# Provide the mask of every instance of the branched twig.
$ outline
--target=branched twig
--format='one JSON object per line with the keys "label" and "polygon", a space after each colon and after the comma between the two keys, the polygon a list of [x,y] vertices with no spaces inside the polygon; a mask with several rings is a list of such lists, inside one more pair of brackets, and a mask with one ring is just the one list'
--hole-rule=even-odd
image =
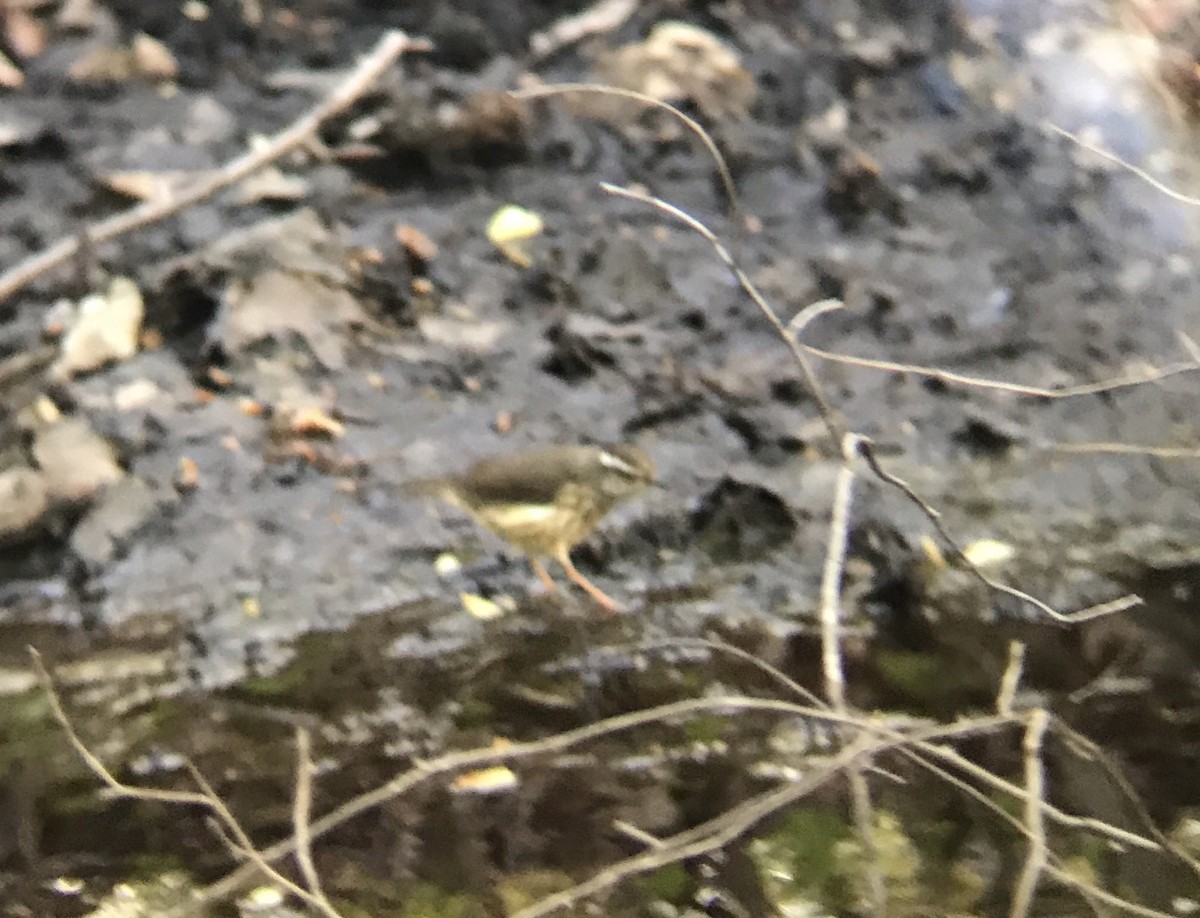
{"label": "branched twig", "polygon": [[[1028,789],[1007,781],[971,761],[946,744],[918,738],[909,746],[896,744],[896,751],[933,775],[955,787],[1008,824],[1025,834],[1026,824],[999,805],[993,797],[951,772],[949,767],[961,772],[997,792],[1029,804]],[[1112,844],[1152,851],[1171,851],[1200,876],[1200,864],[1157,829],[1135,792],[1121,773],[1095,745],[1058,720],[1054,720],[1054,729],[1083,746],[1103,764],[1153,835],[1151,839],[1096,819],[1064,813],[1043,798],[1038,801],[1042,819],[1049,819],[1061,826],[1088,832],[1109,840]],[[1141,906],[1088,884],[1066,868],[1058,856],[1048,851],[1044,872],[1059,882],[1076,890],[1099,915],[1099,903],[1117,908],[1126,913],[1154,918],[1169,918],[1167,913]],[[696,645],[731,654],[753,665],[788,690],[808,700],[812,694],[777,668],[752,654],[720,641],[688,639],[677,643],[686,646]],[[995,718],[984,718],[966,722],[964,726],[975,726],[980,732],[1021,722],[1011,714]],[[898,738],[890,727],[879,731],[885,738]],[[1010,664],[1005,675],[1006,680],[1017,670]]]}
{"label": "branched twig", "polygon": [[1052,619],[1063,624],[1076,624],[1124,611],[1142,604],[1142,599],[1135,594],[1129,594],[1107,602],[1094,605],[1069,613],[1060,612],[1041,600],[1019,589],[993,579],[969,559],[942,521],[941,514],[917,494],[908,483],[884,469],[875,454],[871,442],[864,439],[859,446],[860,453],[879,479],[903,493],[923,514],[955,557],[966,565],[971,574],[989,589],[1003,593],[1034,607]]}
{"label": "branched twig", "polygon": [[311,813],[313,764],[311,756],[311,737],[309,731],[303,727],[298,726],[295,732],[297,752],[295,789],[293,795],[293,829],[296,841],[296,858],[309,892],[324,907],[334,911],[322,889],[313,858],[309,825]]}
{"label": "branched twig", "polygon": [[[801,369],[810,392],[817,404],[829,434],[840,444],[846,435],[843,423],[828,402],[808,360],[807,353],[811,349],[789,330],[713,232],[697,219],[676,206],[653,196],[602,181],[599,186],[606,192],[640,202],[664,211],[687,225],[708,240],[771,325],[791,350]],[[1075,624],[1126,610],[1141,604],[1141,598],[1132,594],[1065,615],[1030,594],[991,578],[965,555],[942,521],[941,514],[925,501],[903,480],[885,471],[874,454],[870,440],[859,436],[858,450],[878,479],[902,492],[928,519],[944,542],[985,586],[1029,604],[1060,623]],[[821,309],[805,316],[804,324],[833,307],[825,300]],[[1195,363],[1187,363],[1186,369],[1198,369]]]}
{"label": "branched twig", "polygon": [[39,652],[31,647],[29,651],[35,674],[50,703],[53,716],[71,745],[89,770],[117,797],[170,804],[201,807],[211,813],[219,835],[236,857],[248,860],[248,870],[261,872],[270,880],[297,896],[329,918],[342,918],[323,897],[310,893],[274,869],[256,849],[240,823],[201,772],[189,760],[184,763],[200,792],[173,791],[129,785],[119,780],[80,738],[64,708],[60,697]]}
{"label": "branched twig", "polygon": [[429,49],[430,45],[425,40],[413,39],[399,31],[388,31],[347,79],[317,106],[259,148],[252,149],[219,169],[197,179],[186,187],[164,197],[149,200],[84,229],[82,233],[63,239],[0,275],[0,302],[4,301],[42,275],[72,258],[79,252],[84,239],[89,246],[94,246],[146,225],[162,220],[245,178],[310,139],[323,122],[343,111],[355,101],[405,52]]}
{"label": "branched twig", "polygon": [[[660,198],[606,182],[601,182],[600,186],[605,192],[639,202],[661,210],[688,226],[708,241],[747,294],[760,310],[770,325],[789,347],[802,372],[807,390],[817,405],[831,440],[839,445],[847,432],[844,425],[830,404],[808,358],[805,348],[782,320],[746,274],[742,270],[720,239],[703,223],[680,208]],[[810,320],[820,313],[814,313],[805,320]]]}
{"label": "branched twig", "polygon": [[763,820],[808,795],[872,750],[878,751],[881,745],[877,740],[864,738],[845,749],[818,772],[794,783],[787,784],[752,798],[710,821],[664,840],[659,846],[616,863],[587,880],[515,913],[511,918],[541,918],[611,888],[628,879],[683,860],[711,853],[731,843]]}
{"label": "branched twig", "polygon": [[[347,801],[311,823],[310,834],[314,840],[339,826],[435,777],[561,752],[588,741],[643,726],[702,713],[731,713],[755,711],[810,718],[836,725],[877,731],[882,725],[818,708],[776,700],[735,696],[721,696],[686,700],[614,717],[538,740],[513,744],[503,748],[487,747],[451,753],[418,764],[384,784]],[[242,866],[202,891],[202,901],[219,901],[239,888],[252,876],[252,869]],[[263,860],[273,862],[294,852],[296,841],[293,836],[260,851]]]}

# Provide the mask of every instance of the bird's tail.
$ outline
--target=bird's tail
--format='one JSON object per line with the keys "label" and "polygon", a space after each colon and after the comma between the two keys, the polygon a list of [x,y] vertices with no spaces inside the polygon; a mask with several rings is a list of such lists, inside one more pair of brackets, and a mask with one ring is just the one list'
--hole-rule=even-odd
{"label": "bird's tail", "polygon": [[457,503],[456,493],[452,483],[444,478],[430,477],[408,480],[401,485],[401,493],[408,497],[415,498],[435,498],[452,504]]}

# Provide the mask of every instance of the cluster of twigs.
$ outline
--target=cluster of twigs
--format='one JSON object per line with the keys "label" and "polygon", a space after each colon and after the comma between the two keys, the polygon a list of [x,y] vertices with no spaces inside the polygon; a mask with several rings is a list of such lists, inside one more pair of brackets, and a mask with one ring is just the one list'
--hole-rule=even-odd
{"label": "cluster of twigs", "polygon": [[[947,383],[1055,398],[1095,394],[1198,368],[1197,358],[1128,378],[1053,390],[967,376],[939,369],[849,356],[815,348],[803,340],[807,325],[841,304],[818,302],[786,322],[759,292],[712,229],[670,203],[637,190],[605,184],[604,190],[662,211],[706,238],[794,356],[841,459],[827,538],[820,596],[823,699],[747,652],[715,641],[676,640],[670,646],[702,645],[715,652],[735,654],[767,673],[781,692],[778,699],[730,695],[687,700],[613,717],[535,741],[451,753],[415,764],[386,783],[314,819],[311,814],[313,766],[308,732],[298,729],[291,836],[267,847],[257,847],[202,774],[191,768],[196,791],[168,791],[123,784],[81,740],[37,652],[32,662],[52,703],[54,716],[83,762],[115,796],[206,809],[222,841],[241,866],[197,895],[196,906],[225,899],[261,875],[329,918],[340,915],[323,890],[312,855],[312,844],[332,829],[427,782],[446,781],[463,772],[560,754],[606,736],[707,713],[725,715],[756,711],[828,725],[840,736],[839,748],[831,757],[797,765],[802,776],[736,805],[712,820],[660,840],[631,825],[617,827],[645,844],[645,850],[519,912],[520,918],[547,915],[600,895],[639,874],[715,851],[752,831],[767,818],[841,777],[846,779],[857,833],[872,864],[874,817],[869,777],[883,757],[901,757],[981,803],[1026,839],[1026,855],[1012,892],[1011,916],[1027,916],[1043,877],[1074,890],[1096,915],[1114,909],[1137,915],[1165,915],[1107,891],[1071,872],[1047,841],[1051,826],[1081,831],[1116,846],[1134,847],[1180,859],[1200,876],[1200,865],[1156,828],[1114,766],[1109,770],[1143,819],[1142,834],[1060,810],[1047,801],[1042,750],[1047,732],[1062,734],[1092,759],[1107,762],[1105,755],[1045,709],[1014,707],[1022,666],[1021,645],[1015,645],[992,712],[948,723],[870,717],[853,709],[846,699],[842,657],[841,594],[854,484],[863,473],[898,491],[919,508],[943,542],[988,588],[1016,597],[1059,623],[1072,623],[1128,609],[1139,601],[1134,595],[1067,614],[1012,586],[992,579],[966,559],[936,510],[881,464],[868,438],[850,429],[827,397],[812,364],[814,359],[921,376]],[[263,149],[234,161],[184,195],[153,201],[92,227],[78,238],[65,240],[0,277],[0,301],[79,251],[85,240],[94,243],[166,217],[240,179],[309,137],[326,117],[345,108],[404,51],[425,46],[400,33],[388,33],[343,86]],[[1007,731],[1022,732],[1024,783],[1010,782],[967,759],[954,746],[965,738]],[[711,150],[732,200],[732,181],[713,142],[698,124],[661,102],[633,93],[592,86],[564,86],[517,94],[526,97],[572,92],[610,92],[673,111]],[[871,867],[869,911],[885,915],[888,895],[881,871]],[[1019,818],[993,800],[994,793],[1021,802]],[[294,857],[298,882],[277,865]],[[609,1],[607,13],[620,16],[629,5]]]}

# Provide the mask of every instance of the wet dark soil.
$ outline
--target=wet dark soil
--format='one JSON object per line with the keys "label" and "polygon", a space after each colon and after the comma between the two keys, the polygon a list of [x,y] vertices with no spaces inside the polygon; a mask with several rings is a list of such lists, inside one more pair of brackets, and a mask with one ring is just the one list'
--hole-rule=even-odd
{"label": "wet dark soil", "polygon": [[[54,723],[27,661],[33,645],[55,670],[83,739],[130,781],[185,788],[190,758],[263,845],[290,834],[294,724],[314,730],[317,813],[445,751],[536,738],[628,711],[720,691],[778,696],[780,688],[748,663],[687,639],[724,639],[819,690],[818,593],[839,456],[791,355],[706,241],[656,210],[602,192],[599,182],[642,186],[713,227],[785,320],[816,300],[838,296],[846,307],[812,322],[805,339],[824,350],[1050,389],[1101,382],[1188,360],[1176,333],[1197,334],[1192,214],[1044,128],[1047,115],[1076,130],[1099,116],[1067,109],[1029,37],[1056,24],[1054,3],[1008,17],[981,3],[643,2],[619,27],[547,55],[530,52],[532,37],[585,5],[569,2],[361,3],[303,0],[247,23],[242,3],[212,3],[198,20],[169,5],[105,2],[105,27],[59,31],[0,102],[0,265],[7,267],[128,204],[100,180],[114,171],[211,169],[309,109],[389,27],[433,39],[320,134],[321,146],[279,164],[303,190],[248,200],[234,190],[85,254],[0,305],[0,355],[30,354],[42,343],[51,306],[128,275],[146,296],[144,346],[130,359],[66,381],[26,372],[4,381],[2,465],[37,468],[27,412],[39,394],[110,447],[122,477],[8,535],[0,559],[0,882],[2,914],[86,915],[116,882],[184,872],[194,885],[219,879],[234,863],[199,813],[105,799]],[[864,473],[855,492],[845,584],[848,690],[853,705],[948,719],[990,709],[1014,638],[1028,645],[1023,703],[1045,705],[1113,755],[1164,829],[1178,828],[1200,805],[1196,604],[1200,500],[1195,457],[1063,449],[1098,442],[1194,448],[1197,375],[1063,399],[969,386],[908,372],[817,360],[817,373],[840,417],[874,441],[882,463],[932,505],[963,545],[988,538],[1012,549],[991,574],[1065,611],[1139,592],[1144,608],[1069,628],[932,557],[930,524],[913,504]],[[317,868],[346,914],[502,914],[639,850],[613,820],[668,837],[771,785],[767,772],[836,739],[760,715],[666,724],[522,768],[517,789],[472,796],[433,782],[342,827],[316,845]],[[541,595],[525,560],[452,510],[406,496],[405,483],[531,444],[633,441],[655,458],[661,486],[619,508],[573,556],[582,571],[629,608],[608,620],[577,590]],[[740,213],[729,205],[707,152],[667,114],[633,107],[606,114],[569,99],[519,103],[502,94],[524,84],[586,81],[668,19],[716,34],[741,60],[734,82],[680,103],[711,132],[734,169]],[[949,789],[909,773],[876,801],[931,866],[910,883],[909,913],[1004,913],[1024,843]],[[808,857],[799,839],[846,839],[843,787],[833,783],[811,805],[762,828],[771,856],[735,844],[720,864],[693,864],[620,889],[603,912],[680,914],[710,885],[748,914],[768,914],[787,897],[764,878],[770,858]],[[80,86],[65,74],[86,50],[142,32],[161,40],[180,64],[172,87],[136,79]],[[1048,750],[1054,800],[1068,810],[1145,831],[1113,782],[1062,744]],[[1196,878],[1163,855],[1148,865],[1102,852],[1088,862],[1100,881],[1153,908],[1198,893]],[[519,266],[486,238],[488,219],[505,203],[535,211],[546,224]],[[804,893],[849,913],[857,907],[849,872],[816,869]],[[1020,736],[1016,731],[968,750],[998,773],[1020,780]],[[1161,141],[1161,113],[1150,104],[1118,115]],[[1041,914],[1067,914],[1081,902],[1056,889],[1037,901]],[[470,614],[460,595],[490,598],[506,615],[486,622]],[[315,406],[330,423],[316,435],[289,420]]]}

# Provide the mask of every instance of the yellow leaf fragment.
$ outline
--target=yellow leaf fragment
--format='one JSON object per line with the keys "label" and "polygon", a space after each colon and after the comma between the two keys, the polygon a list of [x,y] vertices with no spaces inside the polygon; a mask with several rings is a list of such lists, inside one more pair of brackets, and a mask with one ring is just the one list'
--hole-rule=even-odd
{"label": "yellow leaf fragment", "polygon": [[464,608],[471,616],[483,621],[489,621],[501,617],[505,612],[505,608],[499,603],[486,598],[477,594],[462,592],[459,597]]}
{"label": "yellow leaf fragment", "polygon": [[481,794],[492,793],[509,790],[517,786],[517,776],[506,766],[501,765],[466,773],[456,778],[452,784],[452,790],[456,792]]}
{"label": "yellow leaf fragment", "polygon": [[434,563],[434,569],[438,576],[442,578],[446,578],[452,576],[460,571],[462,567],[462,562],[456,555],[450,552],[444,552],[439,554]]}
{"label": "yellow leaf fragment", "polygon": [[1016,555],[1016,550],[1012,545],[997,540],[987,539],[980,539],[963,548],[963,555],[969,563],[978,568],[996,567],[1012,559]]}
{"label": "yellow leaf fragment", "polygon": [[504,205],[497,210],[489,220],[486,229],[487,237],[509,260],[522,267],[528,267],[533,263],[524,244],[529,240],[541,234],[544,229],[544,220],[536,213],[516,205]]}

